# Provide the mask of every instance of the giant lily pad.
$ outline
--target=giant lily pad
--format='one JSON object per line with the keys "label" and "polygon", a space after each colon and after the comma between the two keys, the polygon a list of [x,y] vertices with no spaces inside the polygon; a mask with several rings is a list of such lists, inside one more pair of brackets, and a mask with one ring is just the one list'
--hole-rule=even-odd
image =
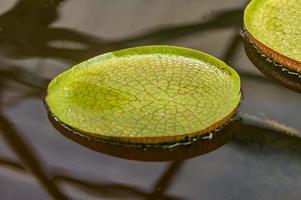
{"label": "giant lily pad", "polygon": [[90,138],[129,143],[140,143],[149,144],[180,141],[188,137],[196,137],[215,130],[229,121],[235,114],[240,101],[240,79],[236,72],[220,60],[202,52],[186,48],[166,46],[145,46],[116,51],[104,54],[91,59],[77,65],[59,75],[50,82],[46,98],[46,102],[51,113],[61,122],[75,131]]}

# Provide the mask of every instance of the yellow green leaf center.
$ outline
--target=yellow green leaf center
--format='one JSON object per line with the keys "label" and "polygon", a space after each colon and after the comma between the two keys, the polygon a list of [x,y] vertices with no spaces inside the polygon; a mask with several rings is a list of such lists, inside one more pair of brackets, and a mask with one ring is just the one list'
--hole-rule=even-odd
{"label": "yellow green leaf center", "polygon": [[49,85],[46,100],[51,112],[61,121],[73,128],[94,137],[105,138],[113,138],[124,141],[152,142],[170,141],[204,132],[221,125],[222,120],[228,119],[238,106],[240,99],[240,83],[239,78],[235,71],[222,62],[208,55],[198,51],[178,47],[158,46],[150,46],[123,50],[102,55],[82,63],[59,75]]}

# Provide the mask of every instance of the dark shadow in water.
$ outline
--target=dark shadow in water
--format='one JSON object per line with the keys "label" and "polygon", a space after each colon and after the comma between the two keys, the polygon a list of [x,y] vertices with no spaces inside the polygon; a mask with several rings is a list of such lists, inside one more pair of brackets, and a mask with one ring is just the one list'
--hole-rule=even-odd
{"label": "dark shadow in water", "polygon": [[296,158],[301,161],[301,138],[295,135],[289,135],[282,132],[279,132],[275,130],[273,131],[264,127],[256,126],[247,123],[241,122],[241,133],[234,136],[231,142],[232,146],[233,145],[240,150],[241,150],[250,154],[258,155],[263,154],[271,155],[280,154],[287,154]]}
{"label": "dark shadow in water", "polygon": [[[185,37],[204,31],[214,30],[232,27],[240,27],[242,15],[242,10],[237,9],[218,12],[205,21],[178,26],[173,26],[152,31],[134,37],[116,41],[106,41],[95,36],[64,28],[49,27],[58,17],[57,9],[63,2],[63,0],[21,0],[9,11],[0,16],[0,27],[3,29],[0,32],[0,54],[10,57],[16,58],[33,57],[43,57],[60,58],[75,62],[81,61],[95,55],[105,52],[128,47],[149,44],[156,44]],[[57,48],[49,45],[51,41],[69,41],[75,43],[81,44],[85,47],[81,49],[61,48]]]}
{"label": "dark shadow in water", "polygon": [[57,187],[52,181],[51,178],[47,172],[46,174],[44,167],[43,167],[41,162],[36,155],[33,150],[30,149],[28,142],[23,139],[18,133],[16,129],[14,127],[10,122],[10,121],[0,114],[0,132],[7,143],[15,153],[22,161],[25,165],[31,172],[39,181],[41,184],[48,192],[54,199],[59,199],[66,200],[68,199]]}
{"label": "dark shadow in water", "polygon": [[[73,186],[77,188],[82,191],[90,193],[96,196],[110,198],[125,198],[125,197],[129,198],[138,196],[145,199],[163,199],[178,200],[181,198],[165,195],[164,192],[169,186],[172,182],[177,172],[180,168],[182,162],[172,162],[160,179],[156,183],[153,187],[153,192],[147,192],[140,188],[133,186],[123,184],[102,182],[100,181],[95,181],[91,179],[87,180],[80,178],[75,174],[71,174],[59,168],[54,170],[48,173],[52,173],[52,181],[58,185],[63,184],[68,184]],[[20,164],[14,160],[10,160],[6,158],[0,158],[0,167],[4,167],[9,169],[15,172],[23,173],[27,173],[27,170]]]}
{"label": "dark shadow in water", "polygon": [[[50,175],[46,172],[41,160],[38,157],[35,152],[30,146],[29,142],[25,140],[14,126],[2,113],[2,108],[0,107],[0,134],[11,149],[19,158],[26,167],[32,174],[40,183],[43,188],[48,192],[50,196],[56,199],[68,200],[68,199],[53,182]],[[3,91],[3,82],[0,77],[0,106],[2,105],[1,99],[1,95]],[[11,162],[4,162],[6,161],[1,159],[0,164],[8,164]],[[22,169],[18,165],[14,165],[15,169],[16,168]],[[23,165],[22,166],[23,169]]]}
{"label": "dark shadow in water", "polygon": [[60,176],[55,176],[55,180],[59,182],[66,182],[75,186],[84,191],[89,191],[100,196],[110,198],[108,197],[114,198],[123,197],[124,199],[126,193],[131,193],[137,196],[143,197],[145,199],[159,199],[178,200],[182,198],[167,195],[163,193],[168,190],[169,187],[173,182],[177,173],[180,169],[183,163],[184,162],[172,162],[166,170],[162,175],[155,183],[152,187],[153,188],[151,192],[147,192],[137,188],[133,186],[129,186],[121,184],[111,184],[91,181],[91,180],[87,181],[79,179],[64,175]]}
{"label": "dark shadow in water", "polygon": [[7,69],[0,69],[0,79],[3,79],[12,80],[19,83],[19,84],[27,86],[34,90],[39,90],[39,93],[41,93],[41,89],[45,89],[50,81],[46,79],[41,77],[29,71],[24,69],[21,67],[14,65],[10,65],[0,60],[0,66],[2,66],[6,68]]}
{"label": "dark shadow in water", "polygon": [[236,54],[241,43],[242,39],[240,35],[241,34],[238,34],[234,35],[231,39],[229,44],[223,56],[222,57],[224,62],[231,66],[230,62],[234,59],[233,58]]}

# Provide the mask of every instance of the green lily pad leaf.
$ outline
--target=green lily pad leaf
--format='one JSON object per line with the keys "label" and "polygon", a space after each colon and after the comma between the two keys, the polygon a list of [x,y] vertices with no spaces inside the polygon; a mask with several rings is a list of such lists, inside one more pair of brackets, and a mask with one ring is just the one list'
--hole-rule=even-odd
{"label": "green lily pad leaf", "polygon": [[145,46],[116,51],[98,56],[77,65],[59,75],[50,82],[46,99],[50,112],[60,121],[75,130],[91,138],[97,138],[114,141],[134,143],[152,143],[174,142],[182,140],[186,137],[198,136],[212,131],[230,120],[235,114],[240,101],[240,80],[238,75],[234,70],[218,59],[199,51],[185,48],[168,46]]}
{"label": "green lily pad leaf", "polygon": [[259,48],[262,52],[277,62],[296,72],[301,73],[301,4],[300,0],[252,0],[250,4],[247,7],[244,14],[244,24],[248,34],[247,34]]}

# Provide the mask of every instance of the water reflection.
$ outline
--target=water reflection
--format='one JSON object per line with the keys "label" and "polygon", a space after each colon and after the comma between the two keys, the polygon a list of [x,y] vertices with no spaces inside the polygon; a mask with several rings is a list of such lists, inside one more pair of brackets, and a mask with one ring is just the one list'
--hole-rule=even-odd
{"label": "water reflection", "polygon": [[[148,32],[138,36],[117,41],[107,41],[98,37],[73,30],[65,28],[58,28],[49,26],[58,18],[57,9],[65,0],[39,0],[34,2],[31,0],[20,0],[11,10],[0,16],[0,25],[1,29],[0,34],[1,54],[6,56],[15,58],[34,57],[42,57],[59,58],[74,62],[78,62],[101,53],[134,46],[150,44],[159,44],[164,41],[173,40],[189,36],[200,32],[226,28],[235,27],[239,27],[242,16],[242,9],[228,10],[216,13],[212,16],[208,20],[186,25],[170,27]],[[57,48],[50,45],[52,41],[67,41],[80,44],[85,47],[81,49],[61,48]]]}
{"label": "water reflection", "polygon": [[50,195],[56,199],[68,199],[56,186],[52,181],[51,178],[48,173],[44,171],[44,167],[42,166],[42,162],[38,159],[33,150],[31,150],[29,145],[24,139],[19,136],[17,131],[13,126],[6,118],[1,115],[0,116],[0,129],[3,137],[8,144],[11,148],[18,156],[26,166],[31,172],[40,182],[49,193]]}
{"label": "water reflection", "polygon": [[272,131],[269,129],[263,127],[259,127],[253,126],[249,124],[243,124],[241,129],[243,129],[243,133],[238,135],[232,139],[232,144],[241,151],[245,151],[251,154],[256,155],[260,154],[265,155],[285,154],[289,154],[296,157],[297,160],[301,159],[301,140],[299,136],[293,135],[283,134],[282,132]]}

